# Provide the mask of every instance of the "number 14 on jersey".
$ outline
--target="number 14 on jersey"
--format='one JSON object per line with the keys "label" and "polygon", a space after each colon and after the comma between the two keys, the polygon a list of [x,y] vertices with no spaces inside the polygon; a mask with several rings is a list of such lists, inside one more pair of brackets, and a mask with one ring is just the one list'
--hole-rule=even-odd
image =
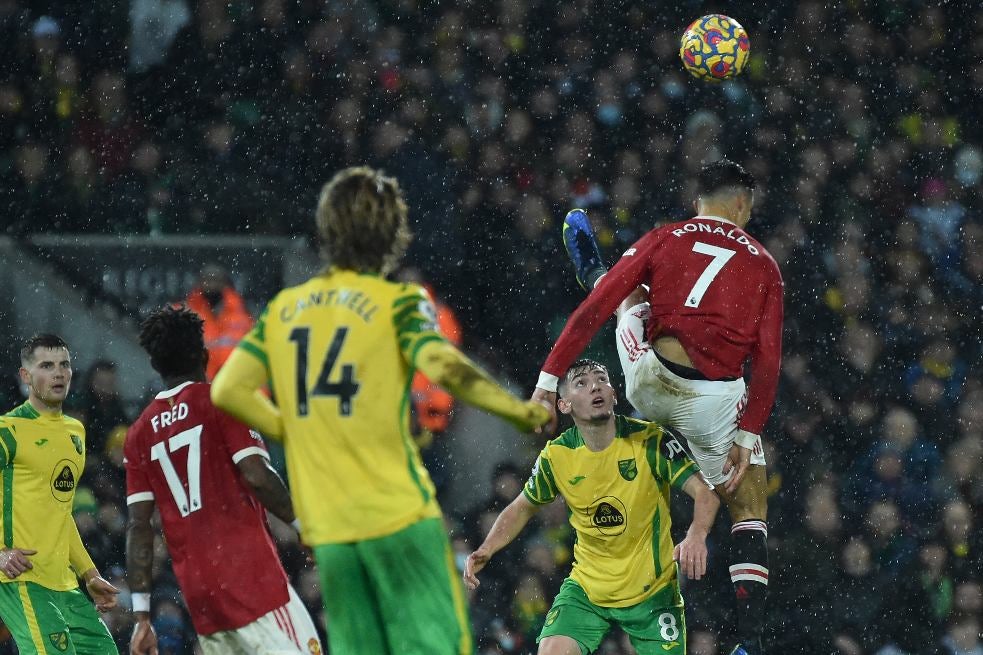
{"label": "number 14 on jersey", "polygon": [[334,382],[330,380],[348,333],[349,327],[337,327],[322,363],[314,386],[309,391],[307,382],[310,341],[310,327],[295,327],[290,333],[289,339],[296,343],[296,392],[298,416],[307,416],[309,409],[309,397],[320,396],[338,396],[340,416],[350,416],[352,411],[352,399],[358,393],[360,385],[355,377],[355,364],[341,364],[340,369],[340,379]]}

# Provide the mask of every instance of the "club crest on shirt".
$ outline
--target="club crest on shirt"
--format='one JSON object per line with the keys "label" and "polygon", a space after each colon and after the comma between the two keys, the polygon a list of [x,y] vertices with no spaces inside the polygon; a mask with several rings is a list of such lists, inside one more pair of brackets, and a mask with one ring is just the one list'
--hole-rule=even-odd
{"label": "club crest on shirt", "polygon": [[321,650],[320,644],[317,639],[313,637],[308,640],[307,645],[308,651],[313,655],[321,655],[322,651]]}
{"label": "club crest on shirt", "polygon": [[547,615],[545,621],[545,626],[549,626],[553,624],[557,618],[561,608],[553,608]]}
{"label": "club crest on shirt", "polygon": [[618,462],[619,471],[621,475],[625,480],[630,481],[634,480],[637,475],[637,466],[636,461],[633,457],[632,459],[620,460]]}
{"label": "club crest on shirt", "polygon": [[61,631],[59,632],[49,633],[48,637],[53,646],[60,651],[67,651],[68,647],[68,635],[66,631]]}
{"label": "club crest on shirt", "polygon": [[72,433],[70,436],[76,450],[79,455],[83,454],[83,445],[81,437]]}

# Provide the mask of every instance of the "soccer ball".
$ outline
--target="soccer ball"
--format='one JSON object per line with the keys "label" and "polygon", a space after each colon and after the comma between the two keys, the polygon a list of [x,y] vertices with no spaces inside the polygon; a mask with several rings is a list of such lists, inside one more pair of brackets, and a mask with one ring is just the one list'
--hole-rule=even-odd
{"label": "soccer ball", "polygon": [[748,59],[750,47],[748,35],[742,26],[734,19],[721,14],[710,14],[695,20],[685,31],[681,38],[680,55],[684,68],[692,75],[699,79],[714,82],[730,79],[741,73]]}

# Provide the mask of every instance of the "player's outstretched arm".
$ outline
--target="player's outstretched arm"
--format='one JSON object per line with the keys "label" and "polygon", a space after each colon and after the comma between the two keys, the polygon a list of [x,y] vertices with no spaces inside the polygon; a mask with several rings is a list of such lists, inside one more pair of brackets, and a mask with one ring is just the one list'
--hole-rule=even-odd
{"label": "player's outstretched arm", "polygon": [[127,582],[131,592],[135,622],[130,644],[130,655],[157,655],[157,639],[150,620],[150,597],[152,578],[154,535],[151,520],[155,505],[153,501],[143,501],[130,504],[126,543]]}
{"label": "player's outstretched arm", "polygon": [[240,347],[235,349],[214,379],[211,386],[211,400],[217,407],[268,436],[279,438],[283,435],[283,425],[280,411],[260,390],[266,382],[268,377],[267,369],[257,358]]}
{"label": "player's outstretched arm", "polygon": [[699,472],[688,479],[681,489],[694,500],[693,519],[685,537],[674,549],[674,558],[679,564],[683,574],[692,579],[699,579],[706,573],[707,563],[707,553],[706,538],[713,524],[721,502],[717,495]]}
{"label": "player's outstretched arm", "polygon": [[549,412],[538,402],[523,401],[510,393],[497,383],[475,363],[448,342],[440,340],[426,342],[415,356],[416,367],[429,379],[443,387],[459,399],[505,419],[522,432],[529,432],[550,420]]}
{"label": "player's outstretched arm", "polygon": [[476,574],[484,568],[493,555],[513,541],[521,532],[530,519],[538,512],[539,507],[528,500],[521,492],[513,502],[500,513],[482,544],[467,559],[463,576],[465,584],[472,590],[476,589],[480,584]]}
{"label": "player's outstretched arm", "polygon": [[256,454],[242,458],[237,464],[243,478],[266,509],[279,519],[288,524],[292,524],[296,518],[289,493],[281,477],[264,456]]}

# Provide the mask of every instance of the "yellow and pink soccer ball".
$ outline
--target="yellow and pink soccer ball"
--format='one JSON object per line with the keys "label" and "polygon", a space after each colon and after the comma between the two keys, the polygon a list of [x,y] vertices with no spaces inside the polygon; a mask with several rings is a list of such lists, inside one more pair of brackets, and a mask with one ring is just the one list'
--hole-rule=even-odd
{"label": "yellow and pink soccer ball", "polygon": [[750,43],[747,33],[737,20],[721,14],[710,14],[697,19],[687,27],[681,39],[680,56],[684,67],[690,74],[699,79],[714,82],[728,80],[740,74],[748,60],[750,49]]}

